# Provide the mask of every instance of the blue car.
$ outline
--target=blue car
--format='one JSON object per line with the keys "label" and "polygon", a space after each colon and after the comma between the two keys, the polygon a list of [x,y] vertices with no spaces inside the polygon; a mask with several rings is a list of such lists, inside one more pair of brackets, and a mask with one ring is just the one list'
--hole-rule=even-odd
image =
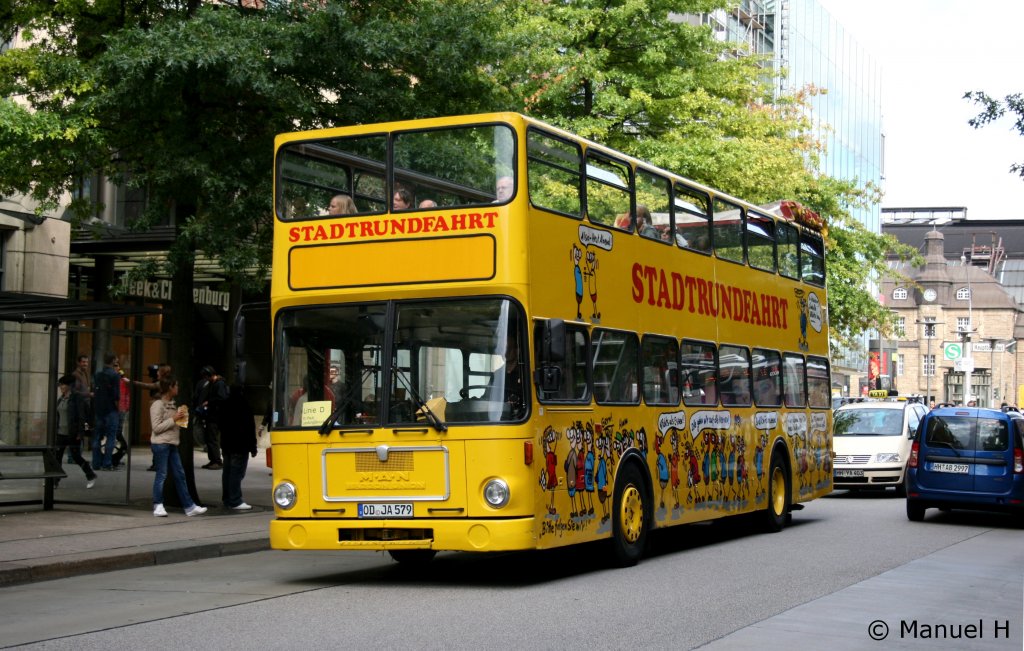
{"label": "blue car", "polygon": [[911,521],[922,521],[927,508],[1008,511],[1024,515],[1024,418],[1018,413],[981,408],[962,408],[950,407],[931,410],[920,423],[911,448],[906,477],[906,513]]}

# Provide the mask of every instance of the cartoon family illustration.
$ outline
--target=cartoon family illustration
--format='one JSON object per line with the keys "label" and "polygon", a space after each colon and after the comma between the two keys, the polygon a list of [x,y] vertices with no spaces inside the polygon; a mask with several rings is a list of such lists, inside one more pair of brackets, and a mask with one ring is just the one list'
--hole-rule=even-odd
{"label": "cartoon family illustration", "polygon": [[[611,505],[615,472],[622,457],[628,450],[636,449],[648,464],[654,484],[655,520],[660,523],[683,520],[686,513],[704,510],[737,513],[763,505],[767,498],[767,459],[770,430],[763,430],[751,439],[757,444],[749,453],[744,432],[754,425],[738,416],[712,420],[711,424],[727,422],[739,425],[718,430],[714,427],[700,428],[693,436],[686,424],[673,426],[655,433],[653,452],[648,460],[646,427],[633,428],[627,419],[617,420],[610,415],[597,421],[576,420],[563,430],[548,425],[542,434],[543,464],[540,469],[539,483],[548,494],[545,518],[554,522],[572,522],[572,527],[545,527],[545,533],[596,529],[597,533],[610,531]],[[805,414],[789,414],[779,424],[788,436],[795,490],[802,496],[828,486],[832,472],[824,414],[813,414],[810,428],[799,421]]]}
{"label": "cartoon family illustration", "polygon": [[[769,446],[781,435],[786,439],[795,497],[802,497],[830,487],[832,473],[827,414],[758,410],[752,414],[712,408],[692,412],[688,421],[684,412],[659,415],[654,430],[654,446],[649,460],[647,427],[635,425],[613,412],[597,420],[574,420],[561,429],[550,424],[540,436],[545,460],[539,474],[539,483],[548,494],[543,535],[558,535],[595,528],[597,533],[609,532],[616,471],[625,453],[635,449],[647,465],[652,481],[656,523],[701,519],[693,514],[700,511],[738,513],[765,505],[768,497],[767,468],[771,453]],[[613,242],[609,233],[581,226],[579,243],[572,242],[571,251],[576,318],[598,324],[602,315],[598,305],[599,250],[611,251]],[[808,325],[820,333],[822,322],[817,296],[797,287],[794,301],[799,313],[799,350],[808,351]]]}

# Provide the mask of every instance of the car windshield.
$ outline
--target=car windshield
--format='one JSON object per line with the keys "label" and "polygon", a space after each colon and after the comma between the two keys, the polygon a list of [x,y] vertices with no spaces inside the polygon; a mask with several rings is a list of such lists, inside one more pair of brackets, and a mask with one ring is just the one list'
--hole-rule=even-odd
{"label": "car windshield", "polygon": [[900,436],[903,432],[903,409],[877,409],[855,408],[853,409],[841,409],[835,412],[833,424],[835,436]]}
{"label": "car windshield", "polygon": [[277,337],[274,422],[276,427],[320,428],[327,433],[333,427],[366,428],[385,425],[430,426],[442,432],[448,424],[521,421],[529,404],[529,374],[526,368],[528,347],[523,330],[524,318],[516,303],[502,298],[473,299],[382,302],[310,307],[283,311],[278,320],[279,333]]}

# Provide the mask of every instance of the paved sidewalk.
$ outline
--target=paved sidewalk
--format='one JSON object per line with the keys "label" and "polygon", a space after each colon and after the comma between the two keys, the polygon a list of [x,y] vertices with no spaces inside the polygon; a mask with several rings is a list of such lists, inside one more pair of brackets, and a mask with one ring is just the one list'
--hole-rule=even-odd
{"label": "paved sidewalk", "polygon": [[[132,450],[131,471],[99,472],[96,487],[86,490],[84,476],[75,465],[64,463],[68,477],[55,492],[55,510],[43,511],[41,505],[19,506],[0,506],[0,586],[123,569],[259,551],[269,549],[268,528],[273,515],[270,492],[271,480],[262,449],[250,462],[243,485],[244,500],[255,508],[249,512],[234,512],[221,505],[221,471],[200,468],[208,459],[198,451],[194,456],[196,487],[202,504],[209,508],[206,514],[187,518],[180,508],[168,506],[168,518],[153,517],[151,504],[153,473],[145,471],[151,460],[148,448],[136,448]],[[26,485],[29,480],[13,480],[3,483],[0,502],[20,496],[41,496],[41,481]]]}

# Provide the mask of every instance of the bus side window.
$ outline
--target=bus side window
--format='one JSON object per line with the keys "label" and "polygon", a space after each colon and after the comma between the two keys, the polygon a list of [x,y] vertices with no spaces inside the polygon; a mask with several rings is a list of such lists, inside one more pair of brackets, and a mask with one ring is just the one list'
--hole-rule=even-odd
{"label": "bus side window", "polygon": [[783,367],[784,371],[783,378],[783,388],[786,407],[804,407],[806,403],[806,392],[804,368],[804,358],[798,354],[786,353],[784,357]]}
{"label": "bus side window", "polygon": [[566,324],[563,329],[564,347],[560,360],[545,359],[543,341],[545,329],[545,322],[538,322],[535,329],[536,368],[539,374],[543,374],[545,367],[553,367],[557,369],[558,382],[555,387],[545,386],[544,377],[539,377],[536,383],[539,402],[580,402],[589,401],[590,397],[588,390],[588,346],[586,330],[579,326]]}
{"label": "bus side window", "polygon": [[678,246],[705,253],[711,253],[710,222],[710,201],[707,195],[680,183],[675,183],[673,191],[673,218],[675,229],[675,239]]}
{"label": "bus side window", "polygon": [[639,403],[638,368],[639,347],[636,334],[622,331],[595,329],[592,335],[592,340],[594,379],[594,393],[596,401],[600,404],[607,403],[620,403],[635,404]]}
{"label": "bus side window", "polygon": [[684,402],[687,406],[717,405],[718,397],[716,378],[717,352],[713,344],[684,340],[680,346],[679,353],[679,363],[680,377],[683,383],[681,388]]}
{"label": "bus side window", "polygon": [[624,163],[601,154],[588,151],[586,159],[586,210],[589,220],[594,223],[606,226],[613,226],[617,217],[624,213],[633,215],[631,202],[632,175],[629,166]]}
{"label": "bus side window", "polygon": [[797,280],[800,276],[798,238],[799,236],[796,227],[789,223],[779,220],[776,224],[778,264],[779,274]]}
{"label": "bus side window", "polygon": [[678,383],[675,372],[678,344],[674,338],[646,335],[643,339],[641,347],[642,383],[642,391],[645,404],[655,405],[678,405]]}
{"label": "bus side window", "polygon": [[776,407],[781,404],[781,356],[777,351],[754,348],[753,353],[754,392],[755,404],[759,407],[771,406]]}
{"label": "bus side window", "polygon": [[719,351],[719,363],[720,393],[721,401],[724,406],[749,406],[751,402],[751,381],[749,352],[745,347],[722,345]]}

